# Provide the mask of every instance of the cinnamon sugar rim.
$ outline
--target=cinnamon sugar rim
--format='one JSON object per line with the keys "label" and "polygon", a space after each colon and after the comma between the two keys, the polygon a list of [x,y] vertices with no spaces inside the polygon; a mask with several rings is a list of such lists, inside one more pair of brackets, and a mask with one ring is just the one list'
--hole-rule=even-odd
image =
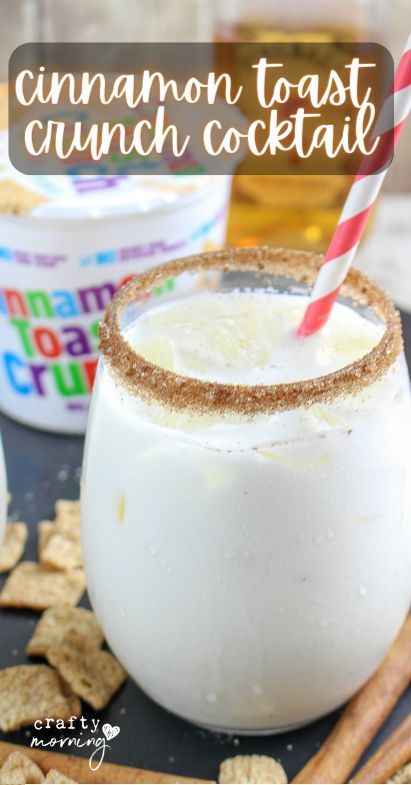
{"label": "cinnamon sugar rim", "polygon": [[108,308],[100,328],[100,349],[110,368],[131,393],[150,401],[154,400],[173,410],[189,409],[203,412],[234,413],[246,415],[267,414],[334,401],[338,397],[355,394],[383,376],[395,362],[403,347],[400,317],[392,302],[379,286],[357,269],[351,268],[340,291],[342,296],[351,298],[356,304],[370,307],[385,324],[385,330],[379,342],[372,350],[356,361],[335,372],[311,379],[272,385],[244,385],[214,382],[183,376],[160,367],[147,360],[131,347],[121,332],[119,316],[122,309],[145,292],[159,286],[166,280],[186,272],[246,270],[283,276],[308,285],[313,285],[323,257],[309,252],[278,249],[263,247],[230,249],[184,257],[157,267],[135,278],[119,291]]}

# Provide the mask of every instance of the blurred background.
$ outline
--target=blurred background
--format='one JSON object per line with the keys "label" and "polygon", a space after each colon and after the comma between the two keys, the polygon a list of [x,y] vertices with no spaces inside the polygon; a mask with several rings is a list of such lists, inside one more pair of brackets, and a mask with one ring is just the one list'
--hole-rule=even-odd
{"label": "blurred background", "polygon": [[[6,80],[9,53],[19,44],[30,40],[55,41],[196,41],[229,40],[248,41],[321,40],[331,42],[345,40],[377,41],[385,45],[397,60],[411,25],[411,0],[309,0],[143,0],[0,0],[0,80]],[[351,179],[344,175],[315,177],[299,176],[297,169],[294,177],[244,176],[235,178],[228,230],[229,244],[253,245],[260,242],[289,247],[301,247],[324,251],[334,228]],[[411,144],[409,131],[404,134],[384,186],[384,191],[360,253],[359,264],[387,286],[400,305],[411,309],[411,282],[400,280],[405,248],[411,245]]]}

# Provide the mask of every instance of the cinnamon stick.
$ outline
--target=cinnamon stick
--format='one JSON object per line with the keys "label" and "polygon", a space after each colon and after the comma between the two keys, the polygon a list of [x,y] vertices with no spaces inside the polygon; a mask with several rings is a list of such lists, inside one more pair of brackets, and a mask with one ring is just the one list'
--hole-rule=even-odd
{"label": "cinnamon stick", "polygon": [[411,616],[408,616],[402,629],[389,652],[376,672],[359,692],[351,699],[333,730],[320,749],[295,777],[293,783],[313,784],[318,783],[346,783],[352,771],[386,719],[411,680]]}
{"label": "cinnamon stick", "polygon": [[377,751],[358,772],[352,780],[353,783],[371,783],[375,784],[380,783],[386,783],[388,779],[394,775],[400,768],[411,761],[411,713],[408,716],[377,750]]}

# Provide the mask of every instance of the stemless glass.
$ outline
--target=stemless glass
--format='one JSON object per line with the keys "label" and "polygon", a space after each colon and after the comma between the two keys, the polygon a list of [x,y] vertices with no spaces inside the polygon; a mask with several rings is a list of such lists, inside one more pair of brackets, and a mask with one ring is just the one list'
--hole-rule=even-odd
{"label": "stemless glass", "polygon": [[90,598],[111,648],[143,690],[165,708],[201,726],[241,733],[272,733],[306,723],[338,707],[362,686],[379,664],[404,621],[411,599],[411,537],[409,492],[410,396],[398,314],[384,293],[360,272],[351,269],[340,298],[366,318],[381,325],[381,340],[369,353],[341,370],[317,378],[269,386],[230,385],[184,377],[148,362],[131,347],[125,332],[139,315],[154,305],[157,288],[172,275],[182,280],[170,299],[204,291],[279,291],[307,296],[321,259],[310,254],[261,248],[230,250],[184,258],[137,278],[120,291],[107,312],[101,331],[101,354],[88,431],[82,493],[83,543]]}

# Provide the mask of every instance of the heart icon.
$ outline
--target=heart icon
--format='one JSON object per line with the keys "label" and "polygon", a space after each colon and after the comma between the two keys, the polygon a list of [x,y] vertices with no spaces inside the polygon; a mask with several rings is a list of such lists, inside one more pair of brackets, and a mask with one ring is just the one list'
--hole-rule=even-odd
{"label": "heart icon", "polygon": [[109,741],[115,737],[120,733],[120,727],[118,726],[113,726],[109,723],[105,723],[102,728],[102,731],[107,740]]}

